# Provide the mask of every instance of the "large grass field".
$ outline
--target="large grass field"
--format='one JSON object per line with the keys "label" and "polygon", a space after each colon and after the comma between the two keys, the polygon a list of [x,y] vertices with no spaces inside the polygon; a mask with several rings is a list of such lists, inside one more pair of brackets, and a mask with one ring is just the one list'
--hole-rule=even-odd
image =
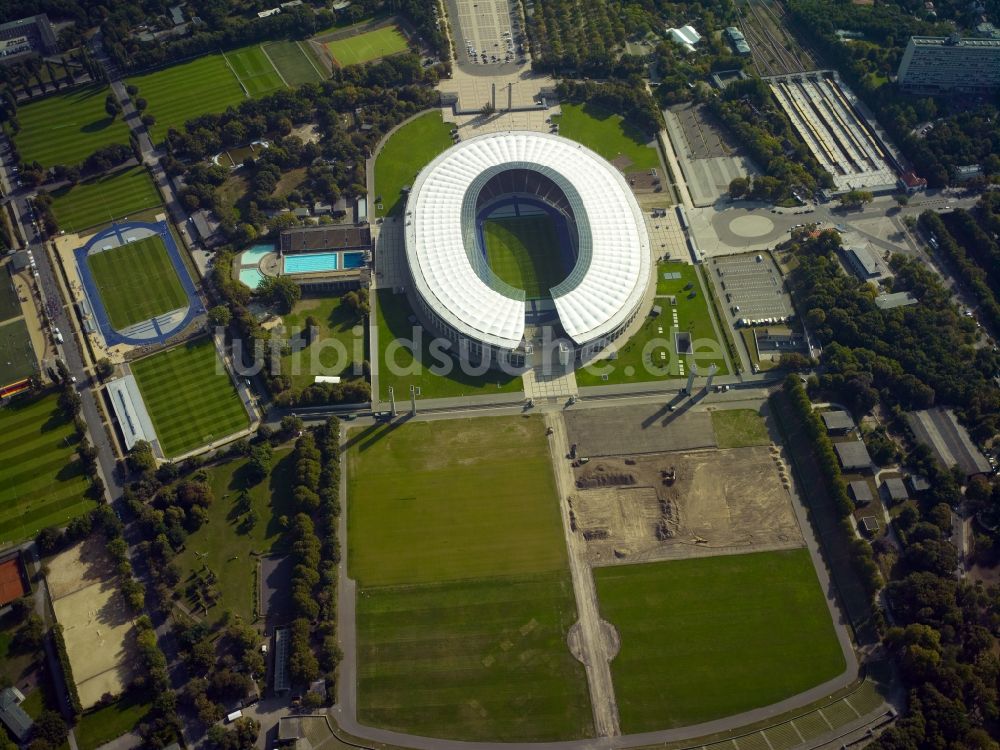
{"label": "large grass field", "polygon": [[598,568],[594,572],[602,615],[620,631],[622,648],[611,665],[623,733],[634,733],[694,724],[769,705],[827,681],[842,672],[846,664],[808,550],[802,549]]}
{"label": "large grass field", "polygon": [[758,445],[768,445],[771,441],[767,426],[764,419],[756,410],[748,409],[716,409],[711,412],[712,423],[717,442],[719,448],[735,448]]}
{"label": "large grass field", "polygon": [[353,430],[348,454],[349,562],[351,575],[358,580],[359,675],[358,694],[359,715],[368,723],[426,735],[473,740],[547,740],[590,736],[592,726],[583,667],[571,657],[564,638],[576,616],[544,426],[537,416],[425,422]]}
{"label": "large grass field", "polygon": [[459,363],[446,352],[432,354],[431,343],[434,339],[429,331],[417,328],[418,341],[414,337],[415,324],[409,320],[413,313],[405,294],[393,294],[393,289],[377,289],[376,313],[378,328],[378,378],[380,397],[388,400],[388,387],[393,386],[397,399],[408,398],[410,384],[421,388],[420,398],[435,398],[517,392],[522,388],[521,378],[493,370],[480,374],[464,373]]}
{"label": "large grass field", "polygon": [[248,426],[248,416],[229,375],[219,360],[211,338],[203,338],[134,362],[131,367],[158,437],[164,456],[173,457],[230,435]]}
{"label": "large grass field", "polygon": [[[248,624],[254,621],[255,554],[265,554],[275,551],[284,531],[278,521],[281,516],[294,517],[295,509],[291,494],[294,466],[290,456],[291,448],[275,450],[270,477],[261,483],[249,487],[245,477],[248,458],[218,464],[206,469],[215,499],[207,510],[209,520],[187,538],[185,547],[175,558],[182,572],[178,588],[187,607],[205,617],[210,624],[219,623],[227,611],[238,615]],[[207,568],[217,576],[218,602],[204,612],[186,591],[193,578]],[[259,521],[251,528],[244,524],[245,513],[240,504],[240,494],[245,488],[249,499],[247,507],[257,514]]]}
{"label": "large grass field", "polygon": [[421,169],[453,144],[450,135],[451,125],[443,122],[440,110],[432,110],[418,117],[397,130],[384,146],[377,156],[374,171],[376,202],[374,207],[376,216],[394,215],[402,212],[405,205],[405,197],[402,192],[403,186],[412,185]]}
{"label": "large grass field", "polygon": [[139,86],[139,95],[147,99],[149,113],[155,116],[156,124],[152,130],[153,141],[162,139],[170,127],[181,129],[187,120],[209,112],[220,112],[245,100],[246,96],[235,74],[220,53],[213,53],[194,60],[129,78],[128,83]]}
{"label": "large grass field", "polygon": [[119,737],[135,728],[150,710],[151,706],[142,691],[129,690],[119,700],[96,710],[81,715],[74,731],[79,750],[93,750]]}
{"label": "large grass field", "polygon": [[624,171],[638,171],[661,167],[657,149],[648,145],[655,140],[655,134],[644,133],[623,119],[621,115],[603,109],[595,105],[561,104],[561,115],[552,119],[559,124],[559,134],[583,144],[610,161],[620,156],[626,156],[631,163]]}
{"label": "large grass field", "polygon": [[325,80],[327,76],[324,68],[314,59],[308,42],[302,42],[285,40],[263,43],[262,48],[287,85],[293,86]]}
{"label": "large grass field", "polygon": [[349,461],[349,495],[352,500],[349,537],[350,573],[363,586],[422,583],[563,569],[566,559],[544,429],[541,418],[512,417],[411,423],[400,428],[378,426],[352,433]]}
{"label": "large grass field", "polygon": [[141,165],[108,175],[96,177],[52,192],[52,210],[61,229],[70,232],[77,232],[132,215],[139,211],[162,205],[161,197],[147,170]]}
{"label": "large grass field", "polygon": [[407,39],[397,26],[393,25],[384,27],[339,40],[328,42],[326,45],[336,63],[342,66],[358,64],[368,62],[390,55],[406,51],[408,47]]}
{"label": "large grass field", "polygon": [[[576,376],[579,386],[588,386],[648,381],[685,377],[693,361],[704,374],[711,364],[717,364],[717,375],[726,375],[729,371],[724,354],[724,344],[716,338],[709,298],[704,294],[696,267],[683,263],[660,263],[657,267],[657,284],[655,304],[662,308],[659,317],[647,317],[641,329],[618,349],[616,361],[602,360],[577,370]],[[683,355],[684,367],[682,372],[675,345],[673,311],[677,312],[677,331],[690,333],[694,354]],[[665,273],[680,273],[680,279],[664,279]],[[668,296],[673,296],[677,305],[672,305]],[[601,377],[601,373],[607,373],[607,381]]]}
{"label": "large grass field", "polygon": [[104,112],[105,98],[111,90],[104,86],[88,86],[60,94],[56,94],[19,106],[17,112],[20,129],[14,138],[22,160],[29,162],[37,161],[47,167],[59,164],[71,165],[81,163],[98,148],[115,143],[128,144],[130,130],[121,118],[112,119]]}
{"label": "large grass field", "polygon": [[339,297],[320,298],[310,297],[295,303],[292,313],[282,316],[286,338],[298,340],[300,332],[305,328],[307,317],[314,317],[320,330],[317,336],[306,348],[295,348],[281,358],[281,373],[290,377],[293,387],[305,387],[313,383],[315,375],[340,376],[344,378],[363,377],[354,373],[354,364],[360,366],[368,357],[366,346],[366,326],[363,320],[358,319],[347,305],[342,304]]}
{"label": "large grass field", "polygon": [[18,317],[22,314],[17,291],[14,284],[14,277],[10,276],[5,269],[0,279],[0,322],[16,317]]}
{"label": "large grass field", "polygon": [[552,219],[545,215],[525,216],[488,219],[483,223],[483,237],[489,265],[501,280],[516,288],[524,290],[528,299],[548,297],[550,289],[564,279],[566,274],[555,228]]}
{"label": "large grass field", "polygon": [[55,394],[14,402],[0,410],[0,544],[23,540],[31,537],[46,526],[62,526],[69,520],[94,508],[96,504],[84,496],[88,484],[80,463],[74,453],[77,440],[74,425],[62,417],[57,408]]}
{"label": "large grass field", "polygon": [[23,318],[17,318],[0,324],[0,386],[8,385],[32,376],[36,370],[37,364],[26,323]]}
{"label": "large grass field", "polygon": [[188,300],[162,238],[155,234],[132,243],[88,255],[87,261],[112,325],[119,330],[187,305]]}
{"label": "large grass field", "polygon": [[285,86],[282,79],[272,63],[261,47],[257,46],[250,46],[222,54],[246,90],[247,94],[252,97],[265,95]]}

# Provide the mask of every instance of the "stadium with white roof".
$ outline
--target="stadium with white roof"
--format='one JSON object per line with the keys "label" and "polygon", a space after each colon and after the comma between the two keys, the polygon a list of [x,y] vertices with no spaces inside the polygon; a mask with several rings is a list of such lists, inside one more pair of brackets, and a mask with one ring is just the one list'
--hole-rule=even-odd
{"label": "stadium with white roof", "polygon": [[[409,193],[405,218],[405,252],[412,283],[409,289],[411,300],[435,333],[455,343],[462,358],[518,367],[532,364],[533,343],[544,328],[561,341],[559,360],[565,365],[588,359],[624,333],[640,312],[651,277],[650,246],[641,211],[626,181],[615,167],[586,147],[560,136],[531,132],[506,132],[480,136],[460,143],[441,154],[421,171]],[[484,221],[513,216],[549,216],[558,245],[545,251],[559,254],[560,279],[540,294],[530,295],[501,279],[490,265],[483,233]]]}

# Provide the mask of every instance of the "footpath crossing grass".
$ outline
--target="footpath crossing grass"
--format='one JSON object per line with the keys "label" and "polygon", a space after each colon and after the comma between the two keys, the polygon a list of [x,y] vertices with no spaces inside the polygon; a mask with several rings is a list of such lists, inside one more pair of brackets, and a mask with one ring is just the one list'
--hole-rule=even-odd
{"label": "footpath crossing grass", "polygon": [[549,296],[549,290],[560,282],[566,275],[553,221],[547,215],[487,219],[483,225],[483,234],[489,266],[499,278],[514,287],[525,291],[527,299],[535,299]]}
{"label": "footpath crossing grass", "polygon": [[312,56],[307,42],[289,41],[266,42],[263,47],[267,56],[289,86],[296,86],[308,83],[319,82],[326,79],[325,69]]}
{"label": "footpath crossing grass", "polygon": [[110,89],[104,86],[88,86],[60,94],[56,94],[18,106],[17,114],[20,130],[14,137],[21,158],[28,162],[37,161],[47,167],[59,164],[72,165],[81,163],[98,148],[116,143],[125,144],[129,142],[129,129],[120,117],[113,120],[104,112],[105,99]]}
{"label": "footpath crossing grass", "polygon": [[469,740],[535,741],[591,737],[593,729],[583,666],[570,655],[565,639],[576,615],[543,421],[535,416],[413,423],[360,429],[350,433],[348,454],[349,556],[352,577],[358,579],[358,711],[364,722],[423,735]]}
{"label": "footpath crossing grass", "polygon": [[594,105],[561,104],[561,115],[554,117],[553,121],[559,123],[559,134],[576,141],[595,151],[610,162],[620,156],[626,156],[631,162],[626,171],[639,171],[660,166],[657,150],[647,145],[655,139],[655,134],[644,133],[618,115]]}
{"label": "footpath crossing grass", "polygon": [[152,131],[154,140],[162,139],[170,127],[181,129],[186,121],[209,112],[220,112],[245,100],[246,96],[235,74],[220,53],[213,53],[194,60],[129,78],[128,82],[139,87],[139,95],[147,99],[149,113],[155,116],[157,122]]}
{"label": "footpath crossing grass", "polygon": [[229,375],[219,360],[211,338],[203,338],[134,362],[131,367],[153,424],[164,455],[173,457],[232,434],[248,426],[248,416]]}
{"label": "footpath crossing grass", "polygon": [[88,255],[87,261],[112,325],[119,330],[176,309],[187,306],[188,299],[162,239],[159,235],[144,238],[136,242]]}
{"label": "footpath crossing grass", "polygon": [[251,97],[265,95],[285,86],[282,80],[274,66],[260,46],[252,46],[224,53],[224,56]]}
{"label": "footpath crossing grass", "polygon": [[841,673],[846,664],[808,550],[794,550],[606,567],[594,571],[602,615],[621,633],[621,650],[611,665],[623,734],[690,725],[769,705],[827,681]]}
{"label": "footpath crossing grass", "polygon": [[405,52],[409,47],[405,36],[397,26],[393,25],[384,27],[339,40],[327,42],[327,46],[337,65],[345,66],[369,62],[389,55]]}
{"label": "footpath crossing grass", "polygon": [[95,507],[94,502],[84,497],[88,484],[81,465],[74,452],[77,441],[74,425],[58,412],[56,395],[50,395],[15,401],[0,410],[0,545],[31,538],[40,530],[48,526],[60,526]]}
{"label": "footpath crossing grass", "polygon": [[74,186],[60,188],[52,193],[52,210],[60,227],[67,232],[77,232],[122,218],[140,211],[161,205],[161,197],[147,170],[142,165],[81,182]]}
{"label": "footpath crossing grass", "polygon": [[419,171],[438,155],[453,145],[450,135],[451,125],[443,122],[441,111],[436,109],[420,116],[399,129],[386,143],[376,159],[375,170],[375,184],[376,198],[382,198],[375,206],[376,216],[394,215],[402,212],[405,205],[405,198],[402,194],[402,187],[413,184]]}

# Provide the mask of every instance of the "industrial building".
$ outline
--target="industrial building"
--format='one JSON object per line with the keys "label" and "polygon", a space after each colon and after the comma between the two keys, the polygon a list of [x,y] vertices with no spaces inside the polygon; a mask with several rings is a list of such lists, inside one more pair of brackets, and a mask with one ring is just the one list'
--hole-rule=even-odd
{"label": "industrial building", "polygon": [[1000,89],[1000,39],[992,38],[963,39],[958,33],[945,37],[914,36],[910,38],[900,63],[897,75],[900,87],[906,91],[925,94],[988,94]]}
{"label": "industrial building", "polygon": [[735,52],[741,56],[749,56],[751,52],[750,48],[742,32],[736,27],[727,27],[725,33],[729,40]]}

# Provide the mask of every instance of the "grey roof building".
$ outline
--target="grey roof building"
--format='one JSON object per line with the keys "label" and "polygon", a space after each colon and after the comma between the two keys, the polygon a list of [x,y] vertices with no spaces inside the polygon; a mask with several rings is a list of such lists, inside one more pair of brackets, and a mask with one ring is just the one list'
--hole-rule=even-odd
{"label": "grey roof building", "polygon": [[899,476],[883,480],[882,490],[886,499],[894,503],[903,502],[910,497],[903,480]]}
{"label": "grey roof building", "polygon": [[850,441],[835,443],[834,448],[841,463],[843,469],[850,471],[856,471],[867,470],[871,468],[871,459],[866,447],[862,441],[858,440],[850,440]]}
{"label": "grey roof building", "polygon": [[823,412],[821,416],[828,432],[835,433],[843,433],[849,431],[855,427],[855,422],[848,412],[841,410]]}
{"label": "grey roof building", "polygon": [[991,472],[991,466],[985,457],[972,442],[965,428],[960,425],[952,410],[937,407],[932,409],[907,414],[906,419],[917,440],[929,446],[940,463],[945,467],[957,465],[967,477],[975,474]]}
{"label": "grey roof building", "polygon": [[961,93],[984,94],[1000,89],[1000,39],[988,38],[964,39],[956,33],[946,37],[934,37],[918,36],[911,37],[903,54],[897,73],[900,86],[905,90],[923,93]]}
{"label": "grey roof building", "polygon": [[850,492],[856,505],[866,505],[872,502],[874,498],[870,486],[867,481],[861,480],[854,480],[849,483]]}
{"label": "grey roof building", "polygon": [[918,301],[909,291],[903,292],[887,293],[876,296],[875,303],[878,308],[883,310],[892,309],[899,307],[913,305]]}
{"label": "grey roof building", "polygon": [[16,688],[8,687],[0,692],[0,719],[18,742],[25,740],[33,725],[33,719],[21,708],[20,704],[24,697]]}

